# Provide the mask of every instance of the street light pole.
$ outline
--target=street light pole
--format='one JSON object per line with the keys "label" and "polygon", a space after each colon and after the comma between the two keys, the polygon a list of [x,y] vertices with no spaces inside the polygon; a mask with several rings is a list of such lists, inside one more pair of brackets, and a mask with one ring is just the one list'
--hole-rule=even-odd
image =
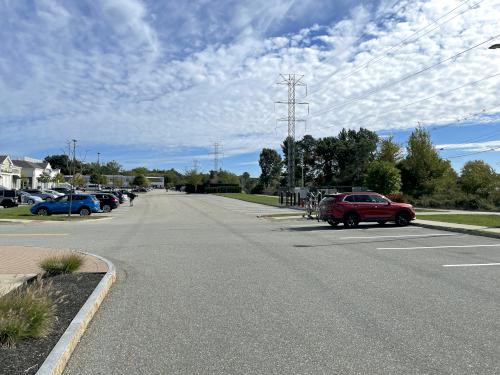
{"label": "street light pole", "polygon": [[97,172],[98,176],[98,187],[100,191],[101,174],[100,163],[100,152],[97,152],[97,160],[98,174]]}

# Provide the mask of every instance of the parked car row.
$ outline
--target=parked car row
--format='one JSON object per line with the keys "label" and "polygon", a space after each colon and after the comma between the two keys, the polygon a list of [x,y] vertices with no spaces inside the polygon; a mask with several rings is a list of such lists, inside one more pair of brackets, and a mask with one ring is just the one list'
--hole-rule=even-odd
{"label": "parked car row", "polygon": [[343,222],[344,227],[350,228],[355,227],[361,222],[376,222],[382,225],[388,222],[394,222],[399,226],[405,226],[415,219],[415,209],[409,204],[393,202],[383,195],[372,192],[355,192],[351,193],[342,193],[325,196],[319,203],[319,220],[325,221],[334,227]]}
{"label": "parked car row", "polygon": [[93,213],[104,212],[110,212],[114,209],[118,208],[120,204],[126,201],[131,193],[125,190],[105,191],[89,192],[85,193],[77,192],[70,194],[63,195],[54,199],[48,199],[34,204],[30,209],[31,213],[35,215],[45,216],[55,214],[67,214],[70,210],[72,214],[78,214],[81,216],[87,216]]}

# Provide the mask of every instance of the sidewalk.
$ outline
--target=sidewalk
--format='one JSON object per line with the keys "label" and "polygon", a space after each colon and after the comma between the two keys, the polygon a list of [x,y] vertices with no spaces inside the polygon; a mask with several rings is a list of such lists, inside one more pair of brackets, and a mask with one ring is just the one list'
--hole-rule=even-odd
{"label": "sidewalk", "polygon": [[[61,255],[72,252],[69,250],[57,250],[39,247],[17,246],[0,246],[0,296],[7,293],[31,278],[42,272],[38,264],[43,258],[53,255]],[[91,256],[83,255],[83,263],[81,267],[77,272],[80,273],[102,273],[107,272],[108,268],[104,262]]]}
{"label": "sidewalk", "polygon": [[412,224],[423,227],[433,229],[447,230],[448,231],[478,235],[486,236],[496,238],[500,238],[500,228],[494,228],[481,226],[460,224],[434,221],[417,219],[413,221],[412,220]]}

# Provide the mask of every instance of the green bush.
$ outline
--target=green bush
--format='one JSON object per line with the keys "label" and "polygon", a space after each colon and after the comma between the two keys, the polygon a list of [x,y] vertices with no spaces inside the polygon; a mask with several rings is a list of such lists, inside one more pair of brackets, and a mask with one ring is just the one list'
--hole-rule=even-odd
{"label": "green bush", "polygon": [[71,273],[79,269],[83,262],[83,256],[76,253],[68,254],[53,256],[46,258],[40,262],[40,267],[44,270],[47,275],[55,275],[65,273]]}
{"label": "green bush", "polygon": [[4,296],[0,297],[0,345],[10,347],[15,346],[16,343],[25,338],[36,338],[43,337],[50,333],[55,319],[55,304],[49,292],[49,288],[44,288],[42,284],[36,285],[18,289]]}
{"label": "green bush", "polygon": [[416,206],[421,207],[448,209],[479,210],[483,210],[490,211],[495,210],[495,206],[493,202],[476,195],[469,195],[458,192],[452,195],[443,194],[424,195],[417,199],[412,199],[411,203]]}

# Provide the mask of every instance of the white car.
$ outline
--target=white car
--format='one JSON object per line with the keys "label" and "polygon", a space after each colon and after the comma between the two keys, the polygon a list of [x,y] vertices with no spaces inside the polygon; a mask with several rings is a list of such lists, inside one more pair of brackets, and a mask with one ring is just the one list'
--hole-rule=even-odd
{"label": "white car", "polygon": [[31,205],[44,201],[41,197],[32,195],[26,192],[20,191],[18,191],[18,195],[20,196],[21,203],[23,203]]}
{"label": "white car", "polygon": [[47,190],[43,190],[43,192],[49,193],[58,196],[56,197],[62,196],[66,195],[65,194],[54,190],[48,189]]}

